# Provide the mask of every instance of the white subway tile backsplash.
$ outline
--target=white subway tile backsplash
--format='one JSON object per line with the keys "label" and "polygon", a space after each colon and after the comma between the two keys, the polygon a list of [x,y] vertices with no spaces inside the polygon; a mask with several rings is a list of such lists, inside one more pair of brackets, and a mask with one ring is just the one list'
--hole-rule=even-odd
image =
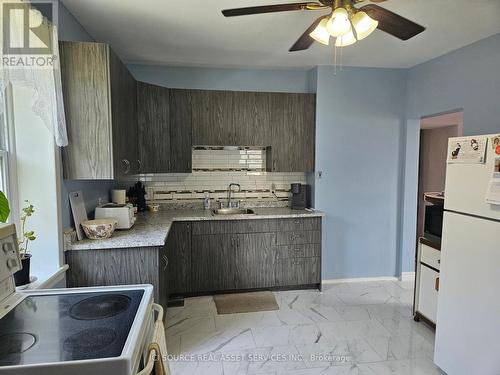
{"label": "white subway tile backsplash", "polygon": [[208,191],[211,199],[226,199],[228,185],[232,182],[241,184],[241,192],[235,193],[235,199],[248,199],[253,201],[276,199],[271,193],[271,185],[275,184],[276,194],[281,201],[289,199],[291,183],[306,183],[306,173],[274,173],[265,171],[266,161],[266,150],[257,148],[251,149],[244,148],[232,150],[228,149],[201,149],[197,148],[192,151],[193,173],[157,174],[150,174],[142,175],[141,179],[146,187],[147,200],[170,202],[192,200],[202,200]]}

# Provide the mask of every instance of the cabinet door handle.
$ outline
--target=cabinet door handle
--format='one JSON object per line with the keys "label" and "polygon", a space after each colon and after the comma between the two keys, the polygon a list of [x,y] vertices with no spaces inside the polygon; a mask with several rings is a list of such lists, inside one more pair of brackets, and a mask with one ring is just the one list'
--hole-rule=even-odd
{"label": "cabinet door handle", "polygon": [[142,171],[142,161],[138,159],[137,158],[138,168],[138,173],[141,173]]}
{"label": "cabinet door handle", "polygon": [[163,268],[164,272],[166,270],[169,262],[168,258],[165,254],[163,257],[163,260],[164,264]]}
{"label": "cabinet door handle", "polygon": [[435,280],[435,290],[438,291],[439,291],[440,282],[440,278],[438,276]]}
{"label": "cabinet door handle", "polygon": [[122,159],[123,164],[124,162],[124,167],[125,167],[123,172],[124,174],[128,174],[130,171],[130,161],[126,159]]}

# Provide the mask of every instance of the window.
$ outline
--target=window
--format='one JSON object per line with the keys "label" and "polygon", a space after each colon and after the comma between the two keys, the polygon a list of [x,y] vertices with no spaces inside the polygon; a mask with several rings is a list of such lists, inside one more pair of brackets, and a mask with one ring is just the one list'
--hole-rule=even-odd
{"label": "window", "polygon": [[1,112],[0,115],[0,190],[9,198],[10,189],[9,186],[9,153],[8,155],[7,128],[6,119],[5,113]]}
{"label": "window", "polygon": [[9,201],[11,212],[7,222],[14,223],[18,223],[19,213],[14,207],[18,207],[17,192],[17,180],[15,170],[14,145],[12,139],[14,131],[13,126],[11,123],[12,105],[12,96],[11,87],[9,84],[5,90],[4,103],[5,107],[0,112],[0,190],[3,191]]}

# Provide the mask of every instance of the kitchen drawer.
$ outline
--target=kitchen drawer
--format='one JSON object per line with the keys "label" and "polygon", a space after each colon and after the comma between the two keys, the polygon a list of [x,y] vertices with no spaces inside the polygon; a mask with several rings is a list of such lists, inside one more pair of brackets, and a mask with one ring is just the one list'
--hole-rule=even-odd
{"label": "kitchen drawer", "polygon": [[292,232],[277,232],[277,245],[290,245],[311,244],[321,244],[321,231],[294,231]]}
{"label": "kitchen drawer", "polygon": [[243,233],[259,233],[274,232],[276,229],[276,224],[275,220],[261,219],[250,219],[246,220],[214,220],[193,222],[193,226],[192,231],[193,235],[218,234]]}
{"label": "kitchen drawer", "polygon": [[320,257],[311,257],[307,258],[290,258],[277,260],[276,267],[276,286],[286,286],[307,285],[320,283],[321,273],[321,264]]}
{"label": "kitchen drawer", "polygon": [[420,261],[433,268],[440,270],[440,260],[441,252],[431,247],[421,243],[420,246]]}
{"label": "kitchen drawer", "polygon": [[275,251],[276,249],[276,258],[279,259],[294,258],[315,257],[319,257],[321,254],[321,244],[304,244],[302,245],[292,245],[276,246]]}
{"label": "kitchen drawer", "polygon": [[304,218],[282,219],[278,220],[277,227],[277,231],[302,231],[321,230],[321,218]]}
{"label": "kitchen drawer", "polygon": [[432,269],[422,264],[421,263],[420,268],[418,302],[417,311],[434,323],[436,322],[439,281],[439,273]]}

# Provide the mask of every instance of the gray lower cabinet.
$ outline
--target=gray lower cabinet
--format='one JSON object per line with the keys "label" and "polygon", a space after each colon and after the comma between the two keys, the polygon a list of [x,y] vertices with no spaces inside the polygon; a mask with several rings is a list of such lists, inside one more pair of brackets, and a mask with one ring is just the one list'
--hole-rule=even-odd
{"label": "gray lower cabinet", "polygon": [[235,270],[234,263],[232,259],[235,245],[235,236],[223,234],[212,235],[192,236],[191,261],[191,293],[218,291],[234,289],[234,280]]}
{"label": "gray lower cabinet", "polygon": [[201,221],[192,223],[191,271],[191,290],[185,290],[185,294],[192,294],[221,291],[295,286],[320,285],[321,281],[321,218],[298,218],[296,219],[277,219]]}
{"label": "gray lower cabinet", "polygon": [[191,250],[192,246],[191,241],[192,236],[191,233],[192,224],[189,222],[174,222],[169,232],[166,244],[166,254],[168,258],[168,277],[169,293],[172,295],[183,294],[191,290],[191,280],[190,276],[191,272]]}
{"label": "gray lower cabinet", "polygon": [[161,247],[66,251],[66,262],[70,267],[68,273],[68,287],[75,287],[121,285],[149,283],[155,287],[155,299],[165,306],[169,297],[177,297],[207,294],[214,292],[311,286],[320,287],[321,281],[321,218],[301,218],[294,219],[215,220],[211,221],[174,222],[170,230],[165,246]]}
{"label": "gray lower cabinet", "polygon": [[137,146],[131,140],[137,139],[137,116],[135,80],[125,66],[114,53],[108,45],[100,43],[70,42],[60,42],[61,75],[69,145],[62,150],[64,175],[65,179],[112,179],[138,173]]}
{"label": "gray lower cabinet", "polygon": [[275,233],[245,233],[234,235],[235,245],[233,249],[232,259],[235,271],[233,289],[246,289],[271,287],[275,286],[275,270],[276,254],[274,246],[276,235]]}
{"label": "gray lower cabinet", "polygon": [[135,248],[69,251],[65,251],[66,263],[70,266],[67,275],[67,281],[68,287],[84,287],[141,284],[151,284],[154,288],[154,299],[166,308],[169,294],[168,281],[168,261],[165,247],[146,247],[144,248]]}

